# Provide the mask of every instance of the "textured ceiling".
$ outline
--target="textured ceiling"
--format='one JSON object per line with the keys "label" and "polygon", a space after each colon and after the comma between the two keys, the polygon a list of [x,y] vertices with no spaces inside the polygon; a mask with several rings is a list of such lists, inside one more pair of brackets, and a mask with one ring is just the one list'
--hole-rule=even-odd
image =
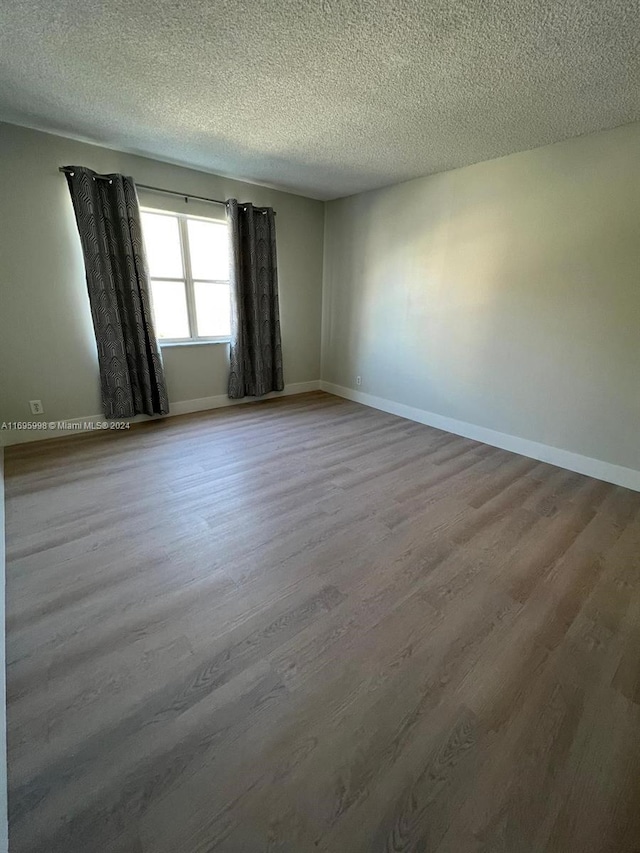
{"label": "textured ceiling", "polygon": [[0,0],[0,119],[323,198],[336,197],[483,160],[640,119],[640,4],[633,0],[303,0]]}

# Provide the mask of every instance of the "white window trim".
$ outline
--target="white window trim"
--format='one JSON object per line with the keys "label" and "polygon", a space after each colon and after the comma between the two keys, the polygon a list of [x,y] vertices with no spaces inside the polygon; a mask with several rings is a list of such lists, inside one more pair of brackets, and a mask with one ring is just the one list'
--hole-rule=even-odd
{"label": "white window trim", "polygon": [[[183,268],[183,278],[155,276],[149,275],[150,280],[184,283],[187,303],[187,317],[189,325],[190,336],[177,338],[157,338],[159,346],[184,346],[199,344],[230,343],[230,336],[197,336],[197,320],[194,279],[192,274],[187,219],[197,219],[222,223],[218,220],[177,212],[142,206],[140,211],[177,218],[178,222],[182,264]],[[229,284],[229,280],[211,280],[198,278],[198,282],[210,284]],[[150,293],[152,306],[153,311],[153,298]]]}

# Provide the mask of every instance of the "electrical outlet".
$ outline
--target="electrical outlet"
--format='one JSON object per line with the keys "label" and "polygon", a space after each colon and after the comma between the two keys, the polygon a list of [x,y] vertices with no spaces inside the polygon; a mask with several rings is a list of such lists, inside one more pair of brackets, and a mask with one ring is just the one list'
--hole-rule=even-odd
{"label": "electrical outlet", "polygon": [[29,404],[32,415],[40,415],[44,413],[42,402],[39,400],[30,400]]}
{"label": "electrical outlet", "polygon": [[362,379],[361,381],[361,376],[357,375],[359,376],[356,376],[356,383],[359,387],[361,385]]}

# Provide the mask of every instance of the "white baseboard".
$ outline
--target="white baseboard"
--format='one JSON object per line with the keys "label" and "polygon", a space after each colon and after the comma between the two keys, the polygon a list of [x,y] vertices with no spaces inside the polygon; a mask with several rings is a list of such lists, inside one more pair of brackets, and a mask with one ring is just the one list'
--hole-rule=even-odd
{"label": "white baseboard", "polygon": [[[224,407],[261,401],[320,390],[320,380],[288,384],[282,392],[272,392],[259,398],[247,397],[238,400],[228,398],[225,394],[170,403],[170,413],[165,416],[153,416],[140,415],[126,420],[133,423],[191,413]],[[66,428],[54,426],[50,428],[38,430],[0,430],[0,447],[52,438],[56,438],[83,432],[100,430],[97,425],[106,423],[104,415],[93,415],[84,417],[60,419],[50,423],[64,424]]]}
{"label": "white baseboard", "polygon": [[327,392],[401,417],[503,449],[575,472],[631,489],[640,491],[640,471],[599,460],[572,452],[437,414],[379,397],[327,382],[321,380],[319,388]]}
{"label": "white baseboard", "polygon": [[306,382],[287,384],[282,392],[271,392],[259,398],[247,397],[240,399],[231,399],[226,395],[220,395],[172,403],[170,415],[178,415],[241,404],[255,402],[320,390],[320,379]]}

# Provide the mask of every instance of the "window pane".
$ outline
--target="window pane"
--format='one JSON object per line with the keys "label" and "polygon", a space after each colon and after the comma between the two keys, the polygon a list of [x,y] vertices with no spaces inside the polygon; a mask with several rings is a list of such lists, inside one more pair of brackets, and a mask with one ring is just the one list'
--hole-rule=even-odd
{"label": "window pane", "polygon": [[141,216],[145,246],[151,277],[176,278],[182,278],[184,274],[182,264],[182,257],[178,221],[177,217],[143,212]]}
{"label": "window pane", "polygon": [[194,282],[198,335],[204,337],[214,337],[221,336],[228,337],[230,333],[230,289],[228,284],[221,284],[205,282]]}
{"label": "window pane", "polygon": [[151,285],[155,330],[158,338],[190,338],[190,332],[188,318],[185,285],[183,281],[162,281],[152,280]]}
{"label": "window pane", "polygon": [[192,274],[194,279],[227,280],[229,276],[228,243],[227,224],[201,220],[187,219]]}

